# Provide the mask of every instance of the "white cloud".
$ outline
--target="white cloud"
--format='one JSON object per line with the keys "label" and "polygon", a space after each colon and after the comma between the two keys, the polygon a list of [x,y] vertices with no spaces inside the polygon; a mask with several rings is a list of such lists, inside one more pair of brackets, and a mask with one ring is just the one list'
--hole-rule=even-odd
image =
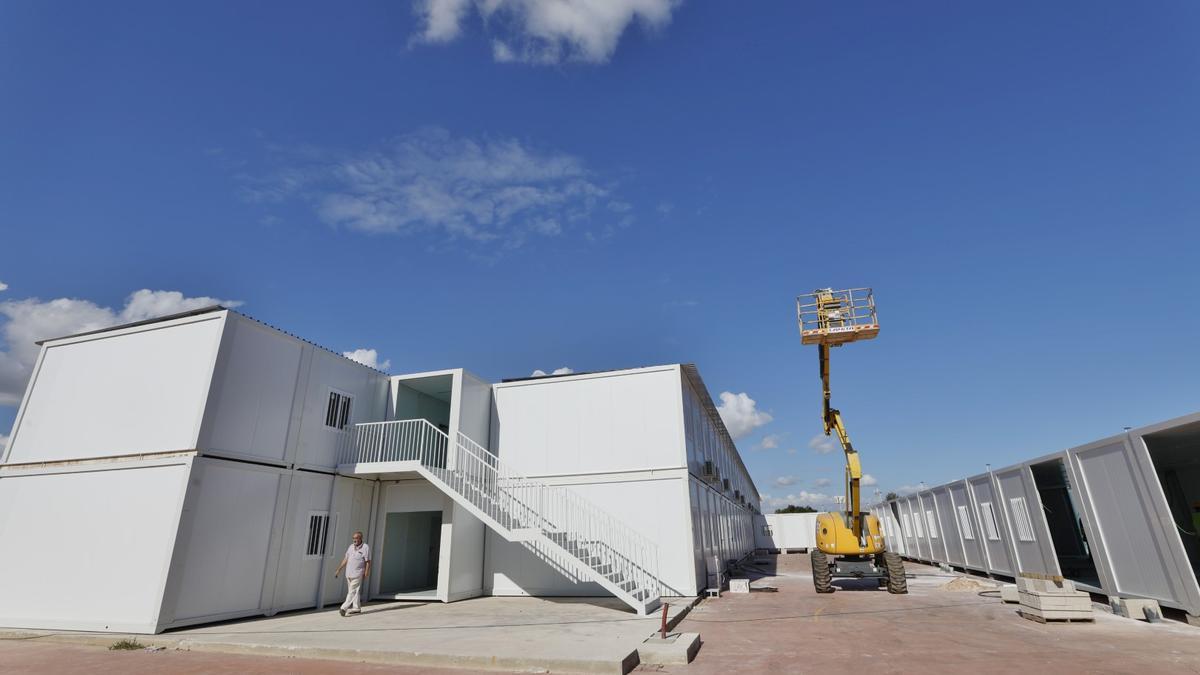
{"label": "white cloud", "polygon": [[4,282],[0,282],[0,292],[4,291],[8,289],[8,285]]}
{"label": "white cloud", "polygon": [[876,478],[869,474],[865,474],[861,477],[860,484],[863,486],[875,486],[879,483]]}
{"label": "white cloud", "polygon": [[784,487],[791,486],[798,482],[799,478],[790,475],[788,476],[782,476],[775,478],[774,485]]}
{"label": "white cloud", "polygon": [[827,478],[818,478],[813,481],[814,487],[822,488],[826,488],[832,483],[831,479]]}
{"label": "white cloud", "polygon": [[773,417],[768,413],[757,410],[757,402],[744,392],[736,394],[727,391],[720,394],[721,403],[716,407],[731,437],[737,439],[744,437],[755,429],[772,421]]}
{"label": "white cloud", "polygon": [[43,302],[34,298],[0,302],[0,317],[4,322],[0,329],[6,347],[0,353],[0,405],[14,405],[19,403],[39,351],[36,341],[67,335],[199,308],[216,304],[232,307],[240,306],[241,302],[205,297],[187,297],[176,291],[154,291],[143,289],[132,293],[119,311],[82,299],[61,298]]}
{"label": "white cloud", "polygon": [[823,493],[802,490],[797,493],[776,497],[763,494],[763,510],[768,513],[790,505],[801,506],[810,506],[819,510],[825,507],[833,507],[833,498]]}
{"label": "white cloud", "polygon": [[519,62],[544,65],[572,61],[603,64],[610,59],[627,27],[636,20],[647,31],[659,30],[669,24],[673,12],[683,0],[414,0],[414,10],[421,24],[421,32],[413,37],[413,41],[438,44],[450,42],[460,36],[472,6],[481,18],[486,30],[492,34],[493,59],[499,62]]}
{"label": "white cloud", "polygon": [[761,441],[760,446],[763,449],[774,449],[779,447],[779,443],[782,437],[782,434],[770,434],[765,436]]}
{"label": "white cloud", "polygon": [[432,43],[442,43],[452,41],[461,34],[461,23],[466,13],[470,8],[471,0],[417,0],[414,4],[414,10],[424,23],[424,29],[419,37],[421,41]]}
{"label": "white cloud", "polygon": [[532,237],[556,237],[570,230],[611,230],[614,222],[632,222],[633,215],[615,213],[601,207],[611,196],[609,189],[599,184],[579,159],[563,153],[539,150],[514,139],[456,137],[444,130],[434,128],[400,136],[371,149],[339,156],[316,148],[276,149],[271,159],[280,165],[267,176],[240,175],[244,197],[262,203],[301,201],[309,204],[319,219],[332,226],[372,234],[414,235],[429,232],[451,239],[516,248]]}
{"label": "white cloud", "polygon": [[565,375],[572,374],[576,371],[568,367],[561,367],[554,370],[550,373],[546,373],[545,371],[538,369],[531,373],[531,377],[544,377],[548,375]]}
{"label": "white cloud", "polygon": [[823,434],[819,434],[811,438],[809,442],[809,447],[819,454],[828,454],[837,449],[837,443],[832,437],[828,437]]}
{"label": "white cloud", "polygon": [[377,370],[386,371],[390,368],[391,364],[390,360],[386,359],[380,362],[377,350],[373,349],[360,348],[352,351],[343,352],[343,356],[364,365]]}
{"label": "white cloud", "polygon": [[895,492],[900,495],[906,495],[915,493],[919,490],[919,486],[909,485],[903,485],[895,489]]}

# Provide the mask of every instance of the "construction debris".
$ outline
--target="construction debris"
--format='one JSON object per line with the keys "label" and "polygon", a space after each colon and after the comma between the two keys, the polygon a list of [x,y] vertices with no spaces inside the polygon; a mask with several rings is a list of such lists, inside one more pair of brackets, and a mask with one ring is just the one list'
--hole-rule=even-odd
{"label": "construction debris", "polygon": [[1076,590],[1073,582],[1057,577],[1047,577],[1043,575],[1021,575],[1017,580],[1021,616],[1042,623],[1053,621],[1069,622],[1074,621],[1093,621],[1091,597],[1088,593]]}

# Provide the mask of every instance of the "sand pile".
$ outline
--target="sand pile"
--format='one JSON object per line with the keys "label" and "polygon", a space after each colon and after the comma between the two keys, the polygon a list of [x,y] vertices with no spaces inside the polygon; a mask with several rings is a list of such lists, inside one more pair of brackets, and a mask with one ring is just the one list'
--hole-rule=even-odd
{"label": "sand pile", "polygon": [[966,577],[958,577],[938,587],[938,590],[947,591],[970,591],[993,590],[997,587],[992,582]]}

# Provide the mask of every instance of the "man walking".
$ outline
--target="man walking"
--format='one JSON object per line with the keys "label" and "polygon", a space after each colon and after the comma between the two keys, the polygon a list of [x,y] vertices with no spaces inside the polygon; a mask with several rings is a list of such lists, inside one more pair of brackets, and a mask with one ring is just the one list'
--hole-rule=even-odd
{"label": "man walking", "polygon": [[371,556],[369,546],[363,542],[363,535],[361,531],[355,531],[352,536],[353,542],[348,548],[343,559],[335,571],[335,579],[345,567],[348,586],[348,592],[345,600],[338,611],[343,618],[348,613],[361,613],[361,586],[369,576],[371,565]]}

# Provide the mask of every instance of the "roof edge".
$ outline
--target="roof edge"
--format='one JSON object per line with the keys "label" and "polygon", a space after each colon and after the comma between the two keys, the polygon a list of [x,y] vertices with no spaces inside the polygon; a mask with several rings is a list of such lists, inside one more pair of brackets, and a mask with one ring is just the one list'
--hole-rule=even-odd
{"label": "roof edge", "polygon": [[39,340],[34,343],[39,346],[50,342],[81,337],[157,323],[230,309],[219,304],[215,304],[200,308],[152,318],[71,334],[63,336]]}

